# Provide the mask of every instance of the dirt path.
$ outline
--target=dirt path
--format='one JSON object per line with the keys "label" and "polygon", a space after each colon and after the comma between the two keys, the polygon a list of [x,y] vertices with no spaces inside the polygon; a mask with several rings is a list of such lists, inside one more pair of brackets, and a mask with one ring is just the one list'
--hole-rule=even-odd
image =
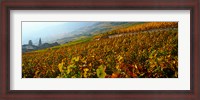
{"label": "dirt path", "polygon": [[153,29],[145,31],[136,32],[130,33],[126,33],[113,35],[108,36],[108,38],[113,38],[122,36],[127,35],[140,33],[144,33],[149,32],[149,33],[161,31],[175,30],[178,30],[178,28],[162,28],[158,29]]}

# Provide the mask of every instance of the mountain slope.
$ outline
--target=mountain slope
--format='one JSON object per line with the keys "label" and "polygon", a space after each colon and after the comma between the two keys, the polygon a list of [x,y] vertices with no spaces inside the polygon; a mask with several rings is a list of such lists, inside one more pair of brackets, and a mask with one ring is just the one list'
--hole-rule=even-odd
{"label": "mountain slope", "polygon": [[59,42],[61,44],[71,41],[78,38],[82,36],[89,36],[87,37],[102,33],[116,29],[121,28],[125,28],[132,25],[141,24],[141,22],[96,22],[96,23],[82,27],[76,30],[69,33],[65,36],[63,36],[63,38],[57,40],[57,42]]}

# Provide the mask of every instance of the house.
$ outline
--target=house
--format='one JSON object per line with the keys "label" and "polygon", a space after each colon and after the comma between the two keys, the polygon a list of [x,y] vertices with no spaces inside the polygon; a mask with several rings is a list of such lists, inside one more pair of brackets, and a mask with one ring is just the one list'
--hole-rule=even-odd
{"label": "house", "polygon": [[31,45],[27,44],[29,45],[26,44],[24,45],[22,45],[22,52],[26,52],[36,50],[38,49],[38,47],[34,45]]}

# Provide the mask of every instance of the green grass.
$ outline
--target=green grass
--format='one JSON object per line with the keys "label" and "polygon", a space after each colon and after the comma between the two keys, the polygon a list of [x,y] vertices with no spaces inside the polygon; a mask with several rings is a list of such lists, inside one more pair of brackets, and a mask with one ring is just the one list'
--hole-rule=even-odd
{"label": "green grass", "polygon": [[80,37],[73,41],[63,44],[62,44],[58,46],[52,47],[52,49],[60,48],[61,47],[75,45],[76,44],[88,42],[92,40],[92,37],[89,37],[84,36]]}

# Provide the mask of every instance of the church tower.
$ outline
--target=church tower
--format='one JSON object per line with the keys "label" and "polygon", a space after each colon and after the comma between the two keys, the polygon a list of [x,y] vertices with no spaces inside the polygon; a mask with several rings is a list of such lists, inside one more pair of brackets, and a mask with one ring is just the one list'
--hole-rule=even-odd
{"label": "church tower", "polygon": [[29,41],[28,45],[31,46],[33,45],[32,40],[29,40]]}
{"label": "church tower", "polygon": [[42,44],[41,38],[40,37],[38,46],[41,46]]}

